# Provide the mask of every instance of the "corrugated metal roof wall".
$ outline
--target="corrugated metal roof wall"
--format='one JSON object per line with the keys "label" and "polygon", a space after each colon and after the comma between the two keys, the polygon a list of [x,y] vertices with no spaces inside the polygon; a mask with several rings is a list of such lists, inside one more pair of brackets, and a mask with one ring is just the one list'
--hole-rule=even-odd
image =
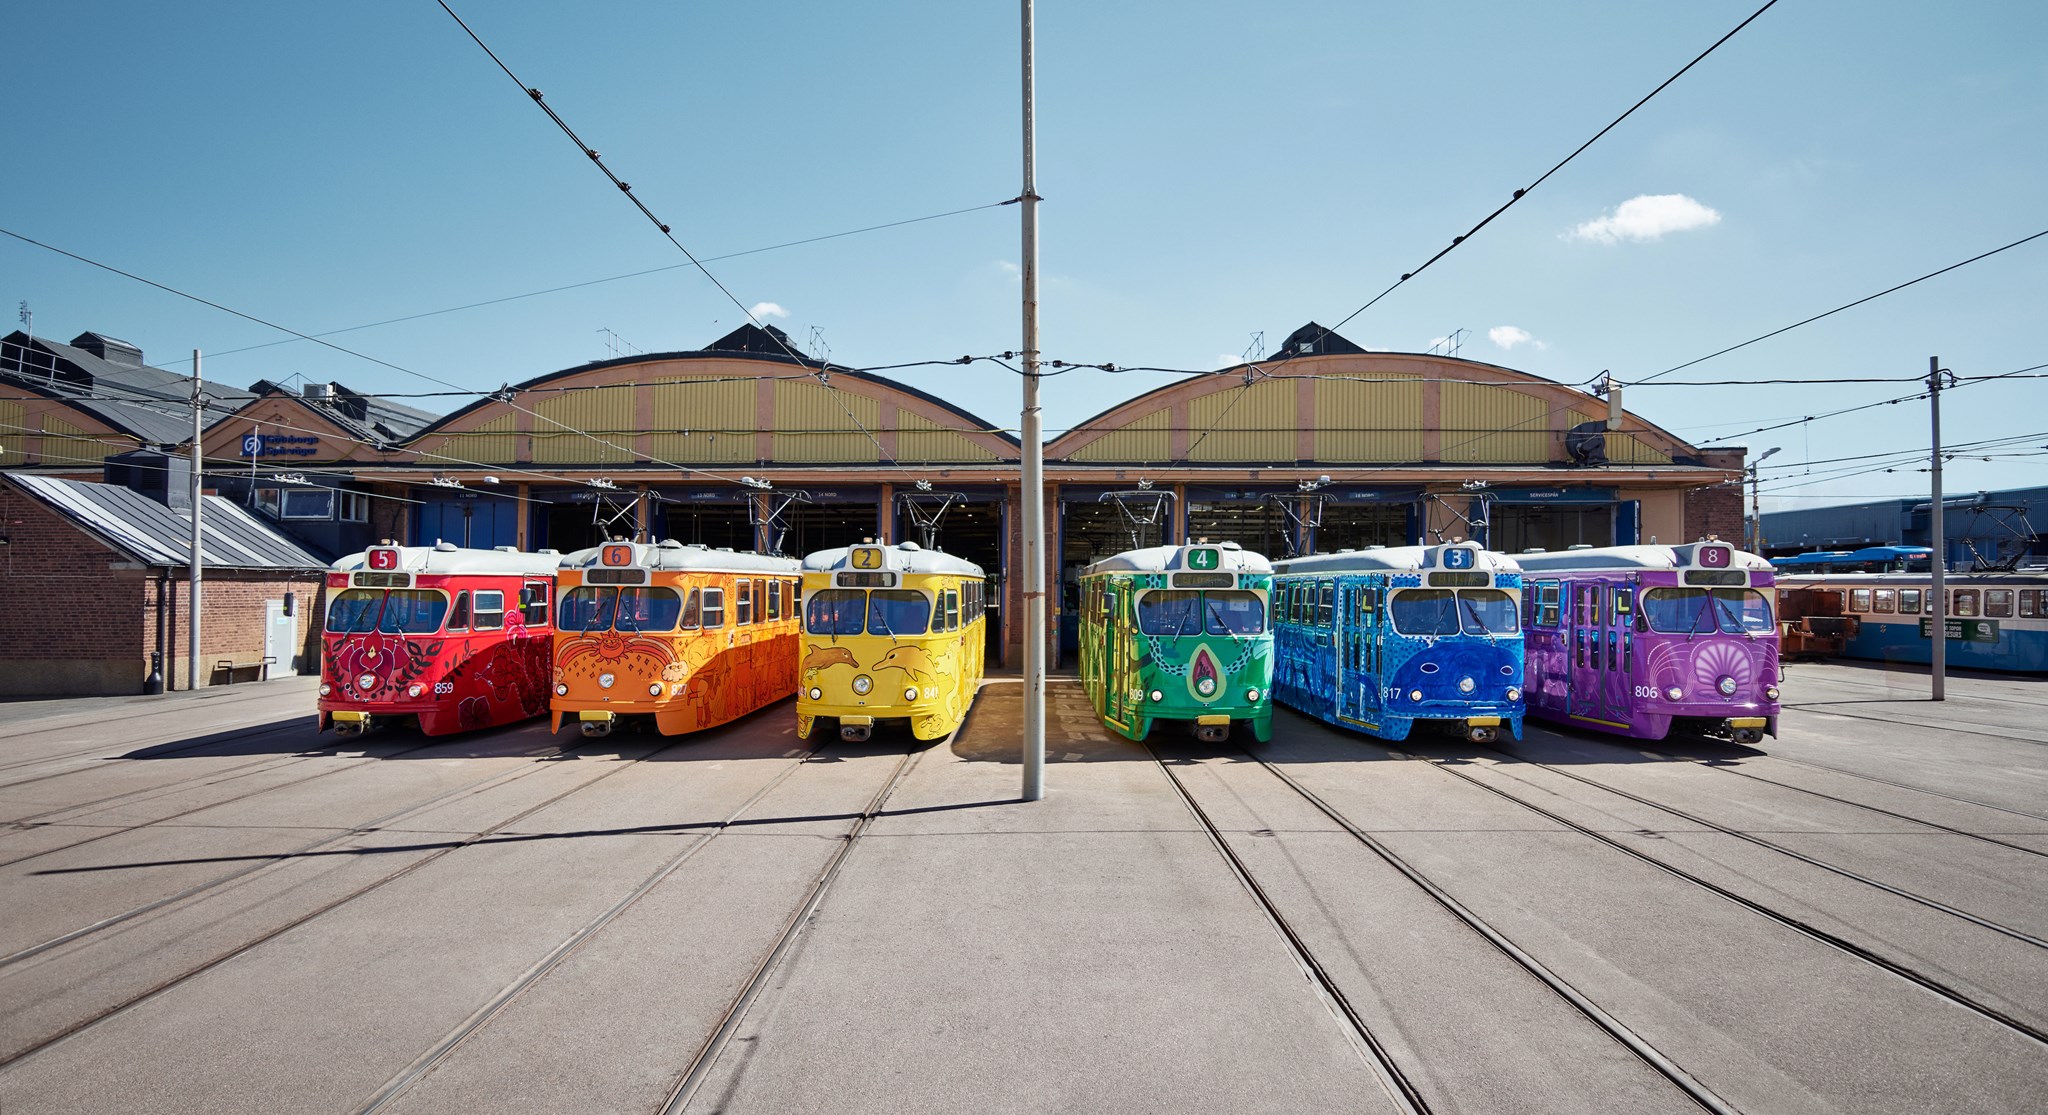
{"label": "corrugated metal roof wall", "polygon": [[1421,378],[1377,375],[1355,379],[1323,379],[1314,383],[1315,413],[1304,420],[1313,423],[1316,460],[1331,462],[1386,463],[1414,462],[1422,459],[1423,384]]}
{"label": "corrugated metal roof wall", "polygon": [[1213,392],[1189,400],[1188,460],[1201,462],[1242,461],[1290,462],[1296,459],[1296,385],[1289,379],[1266,379],[1250,385]]}
{"label": "corrugated metal roof wall", "polygon": [[1449,462],[1540,464],[1552,461],[1554,438],[1550,429],[1549,403],[1542,397],[1491,385],[1446,381],[1441,383],[1442,460]]}
{"label": "corrugated metal roof wall", "polygon": [[1131,463],[1164,463],[1170,458],[1170,409],[1162,408],[1124,424],[1118,429],[1088,443],[1070,456],[1073,460],[1087,462]]}
{"label": "corrugated metal roof wall", "polygon": [[[623,464],[633,460],[632,440],[635,435],[634,402],[635,391],[632,385],[606,385],[593,389],[569,391],[539,402],[531,408],[537,414],[534,424],[533,458],[536,463],[567,464]],[[552,419],[578,431],[586,431],[618,447],[614,448],[583,434],[554,425],[545,419]]]}
{"label": "corrugated metal roof wall", "polygon": [[756,458],[754,432],[758,425],[757,408],[759,385],[756,381],[715,377],[681,377],[653,381],[649,450],[652,455],[663,460],[691,464],[752,463]]}
{"label": "corrugated metal roof wall", "polygon": [[897,459],[907,463],[963,463],[995,461],[995,454],[954,430],[950,430],[929,419],[898,407],[898,426]]}
{"label": "corrugated metal roof wall", "polygon": [[879,423],[879,400],[808,381],[779,381],[775,385],[772,459],[777,462],[823,462],[872,463],[881,460],[876,441],[855,426],[855,419],[871,433]]}

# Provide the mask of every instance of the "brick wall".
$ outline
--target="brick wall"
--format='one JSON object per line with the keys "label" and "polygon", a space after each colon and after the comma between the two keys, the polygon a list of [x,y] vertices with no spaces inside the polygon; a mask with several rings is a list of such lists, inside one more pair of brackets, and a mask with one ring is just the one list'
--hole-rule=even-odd
{"label": "brick wall", "polygon": [[[1744,538],[1745,497],[1741,483],[1723,483],[1687,492],[1685,504],[1685,537],[1673,542],[1691,542],[1710,535],[1740,545]],[[1729,470],[1739,477],[1744,466],[1746,449],[1704,449],[1700,454],[1703,464]]]}
{"label": "brick wall", "polygon": [[[0,547],[0,696],[42,696],[139,693],[150,668],[150,653],[158,647],[158,602],[162,571],[140,568],[26,494],[0,484],[0,527],[8,541]],[[297,642],[304,662],[312,664],[322,588],[320,576],[219,570],[209,570],[203,587],[202,672],[208,674],[218,658],[252,663],[263,658],[265,601],[296,592]],[[172,574],[163,631],[168,681],[184,688],[188,595],[182,568]]]}

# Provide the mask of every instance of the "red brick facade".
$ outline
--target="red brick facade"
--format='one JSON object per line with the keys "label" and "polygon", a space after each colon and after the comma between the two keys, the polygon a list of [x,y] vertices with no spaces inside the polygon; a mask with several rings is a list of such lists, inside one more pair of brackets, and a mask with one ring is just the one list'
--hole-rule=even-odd
{"label": "red brick facade", "polygon": [[[1685,507],[1686,537],[1682,541],[1694,541],[1710,535],[1740,545],[1744,539],[1744,494],[1740,483],[1727,483],[1696,489],[1687,493]],[[1700,454],[1704,465],[1738,471],[1744,467],[1745,448],[1701,450]]]}
{"label": "red brick facade", "polygon": [[[141,692],[159,636],[159,596],[164,570],[147,570],[92,538],[55,512],[20,491],[0,485],[0,529],[7,541],[0,548],[0,696],[114,695]],[[258,663],[264,656],[265,601],[293,597],[301,669],[317,669],[316,626],[323,581],[319,575],[230,570],[208,570],[202,588],[202,685],[229,681],[213,673],[217,662]],[[189,593],[183,569],[170,571],[168,602],[161,616],[167,687],[185,688]],[[240,671],[233,678],[247,681],[255,671]]]}

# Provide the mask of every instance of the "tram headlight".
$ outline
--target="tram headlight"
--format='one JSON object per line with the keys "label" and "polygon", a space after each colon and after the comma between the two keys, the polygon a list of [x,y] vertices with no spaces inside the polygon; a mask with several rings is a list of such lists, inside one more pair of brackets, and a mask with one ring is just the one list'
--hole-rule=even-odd
{"label": "tram headlight", "polygon": [[376,683],[376,679],[374,675],[367,673],[363,673],[357,680],[357,687],[363,690],[368,690],[374,687]]}
{"label": "tram headlight", "polygon": [[850,684],[854,694],[865,696],[872,690],[872,680],[868,675],[862,674],[855,677]]}
{"label": "tram headlight", "polygon": [[1717,681],[1717,689],[1724,696],[1733,696],[1737,690],[1737,683],[1732,677],[1724,676]]}
{"label": "tram headlight", "polygon": [[325,697],[331,695],[332,687],[330,684],[323,682],[319,687],[318,691],[320,696]]}
{"label": "tram headlight", "polygon": [[420,684],[414,683],[407,688],[407,697],[415,699],[420,697],[424,691],[424,687]]}
{"label": "tram headlight", "polygon": [[569,687],[564,683],[558,683],[555,687],[555,694],[562,696],[566,696],[569,691]]}
{"label": "tram headlight", "polygon": [[918,689],[914,686],[906,687],[903,698],[907,701],[915,701],[918,696]]}
{"label": "tram headlight", "polygon": [[1148,694],[1149,700],[1154,703],[1161,703],[1164,699],[1164,694],[1160,691],[1155,689]]}
{"label": "tram headlight", "polygon": [[1774,702],[1778,701],[1780,696],[1780,690],[1775,686],[1768,686],[1764,691],[1764,695],[1767,700]]}
{"label": "tram headlight", "polygon": [[1411,701],[1420,702],[1423,698],[1422,690],[1416,689],[1410,692],[1409,696]]}
{"label": "tram headlight", "polygon": [[814,701],[821,700],[823,695],[821,688],[815,686],[809,689],[808,694],[809,698]]}
{"label": "tram headlight", "polygon": [[1521,700],[1523,695],[1521,689],[1517,687],[1511,686],[1505,690],[1505,696],[1508,701],[1512,702]]}
{"label": "tram headlight", "polygon": [[1665,696],[1672,701],[1678,701],[1682,699],[1684,695],[1683,690],[1675,686],[1668,688],[1665,692]]}
{"label": "tram headlight", "polygon": [[614,674],[610,673],[601,673],[598,678],[598,683],[601,688],[608,689],[614,685],[616,679]]}
{"label": "tram headlight", "polygon": [[649,687],[649,692],[650,696],[658,697],[661,696],[663,691],[660,683],[651,683]]}
{"label": "tram headlight", "polygon": [[1460,692],[1470,694],[1476,689],[1476,683],[1473,678],[1469,677],[1461,678],[1458,684],[1458,688]]}
{"label": "tram headlight", "polygon": [[1246,701],[1256,703],[1260,697],[1260,690],[1255,688],[1249,688],[1246,692]]}

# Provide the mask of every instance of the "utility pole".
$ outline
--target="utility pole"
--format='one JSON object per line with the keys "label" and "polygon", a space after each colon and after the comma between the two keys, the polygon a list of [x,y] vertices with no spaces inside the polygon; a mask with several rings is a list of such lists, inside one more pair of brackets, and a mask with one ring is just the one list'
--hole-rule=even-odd
{"label": "utility pole", "polygon": [[1928,378],[1932,433],[1930,526],[1930,564],[1933,613],[1930,630],[1931,646],[1931,700],[1938,702],[1945,701],[1946,636],[1947,603],[1945,591],[1946,544],[1943,509],[1941,425],[1939,406],[1939,393],[1942,387],[1938,357],[1930,357]]}
{"label": "utility pole", "polygon": [[1022,541],[1024,625],[1024,726],[1021,799],[1034,802],[1044,797],[1047,625],[1046,572],[1042,430],[1041,425],[1037,288],[1038,248],[1035,178],[1034,0],[1021,0],[1022,148],[1023,185],[1021,194],[1023,374],[1021,423],[1021,495],[1023,503]]}
{"label": "utility pole", "polygon": [[1747,552],[1762,555],[1764,543],[1760,506],[1760,465],[1766,459],[1779,452],[1781,447],[1772,447],[1753,460],[1749,465],[1752,504],[1751,519],[1751,529],[1748,540]]}
{"label": "utility pole", "polygon": [[192,424],[190,495],[191,532],[190,537],[188,649],[188,690],[195,690],[200,687],[201,623],[203,461],[201,437],[203,424],[203,401],[201,389],[201,351],[195,348],[192,354]]}

